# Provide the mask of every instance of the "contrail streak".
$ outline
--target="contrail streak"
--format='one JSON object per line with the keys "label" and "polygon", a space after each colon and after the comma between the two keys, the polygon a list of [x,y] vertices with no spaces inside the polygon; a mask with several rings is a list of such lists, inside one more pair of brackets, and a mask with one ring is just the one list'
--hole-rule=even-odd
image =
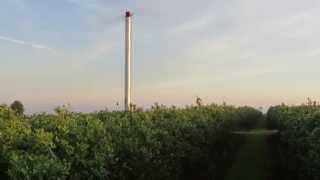
{"label": "contrail streak", "polygon": [[12,43],[20,45],[28,46],[36,49],[41,49],[56,53],[56,50],[54,49],[41,44],[30,42],[28,42],[24,41],[11,38],[10,37],[0,36],[0,40],[6,41]]}

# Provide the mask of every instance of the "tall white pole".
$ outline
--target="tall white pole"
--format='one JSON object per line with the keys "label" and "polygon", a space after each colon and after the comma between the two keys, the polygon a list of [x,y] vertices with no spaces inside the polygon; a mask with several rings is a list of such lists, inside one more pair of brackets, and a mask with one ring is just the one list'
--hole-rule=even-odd
{"label": "tall white pole", "polygon": [[125,15],[125,101],[125,111],[130,111],[131,101],[131,59],[132,51],[131,53],[132,45],[132,13],[129,11],[127,11]]}

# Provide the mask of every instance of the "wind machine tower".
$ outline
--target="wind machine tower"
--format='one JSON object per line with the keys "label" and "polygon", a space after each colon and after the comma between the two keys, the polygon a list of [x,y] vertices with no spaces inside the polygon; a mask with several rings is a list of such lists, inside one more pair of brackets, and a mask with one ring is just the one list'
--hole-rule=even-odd
{"label": "wind machine tower", "polygon": [[125,16],[125,87],[125,97],[124,99],[125,111],[130,111],[131,109],[131,71],[132,51],[132,18],[133,14],[129,11],[126,11]]}

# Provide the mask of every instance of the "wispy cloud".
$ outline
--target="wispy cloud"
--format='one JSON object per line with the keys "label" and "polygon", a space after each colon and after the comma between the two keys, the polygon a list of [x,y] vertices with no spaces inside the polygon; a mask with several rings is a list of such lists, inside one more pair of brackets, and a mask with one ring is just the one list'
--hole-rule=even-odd
{"label": "wispy cloud", "polygon": [[0,36],[0,40],[16,44],[26,46],[28,46],[35,49],[39,49],[46,50],[50,52],[56,53],[57,52],[56,50],[45,45],[32,42],[29,42],[21,40],[16,39],[9,37],[4,36]]}
{"label": "wispy cloud", "polygon": [[91,45],[86,48],[74,53],[64,54],[63,58],[61,58],[65,60],[63,61],[68,64],[68,67],[72,66],[72,67],[77,69],[80,70],[87,68],[88,64],[100,58],[105,57],[110,57],[110,56],[114,50],[116,44],[110,41],[110,42],[104,39],[100,39],[102,40],[97,40]]}

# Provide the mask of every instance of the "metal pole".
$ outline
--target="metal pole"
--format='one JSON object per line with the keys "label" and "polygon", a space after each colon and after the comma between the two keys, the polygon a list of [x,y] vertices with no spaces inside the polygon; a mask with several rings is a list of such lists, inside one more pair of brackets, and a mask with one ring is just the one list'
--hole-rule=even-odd
{"label": "metal pole", "polygon": [[131,34],[132,32],[132,13],[129,11],[127,11],[125,15],[125,101],[125,111],[130,111],[131,101],[131,58],[132,40]]}

